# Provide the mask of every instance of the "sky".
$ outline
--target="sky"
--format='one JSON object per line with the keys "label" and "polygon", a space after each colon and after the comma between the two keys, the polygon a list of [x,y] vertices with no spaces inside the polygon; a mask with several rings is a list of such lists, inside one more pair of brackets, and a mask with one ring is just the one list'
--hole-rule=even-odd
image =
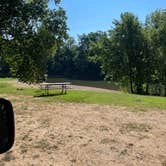
{"label": "sky", "polygon": [[[131,12],[138,16],[139,20],[143,23],[144,23],[146,16],[157,9],[164,8],[166,8],[166,0],[61,0],[61,5],[66,11],[68,19],[67,22],[69,29],[69,34],[76,38],[78,34],[79,35],[83,34],[84,33],[86,34],[90,32],[95,32],[99,30],[104,31],[106,31],[110,29],[112,25],[112,21],[115,19],[120,19],[120,14],[124,12]],[[53,0],[49,3],[49,8],[54,8],[55,6],[53,2]]]}

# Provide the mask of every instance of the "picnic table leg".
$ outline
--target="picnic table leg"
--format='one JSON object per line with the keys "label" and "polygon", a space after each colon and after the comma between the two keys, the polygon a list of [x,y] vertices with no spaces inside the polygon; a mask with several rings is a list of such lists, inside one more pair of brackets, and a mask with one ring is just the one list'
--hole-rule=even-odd
{"label": "picnic table leg", "polygon": [[45,96],[46,94],[46,86],[44,90],[45,90]]}
{"label": "picnic table leg", "polygon": [[64,90],[64,86],[62,84],[61,90],[61,94],[63,94]]}
{"label": "picnic table leg", "polygon": [[49,93],[49,89],[47,85],[46,87],[46,95],[50,94]]}
{"label": "picnic table leg", "polygon": [[68,86],[64,85],[65,91],[65,95],[67,92],[67,87]]}

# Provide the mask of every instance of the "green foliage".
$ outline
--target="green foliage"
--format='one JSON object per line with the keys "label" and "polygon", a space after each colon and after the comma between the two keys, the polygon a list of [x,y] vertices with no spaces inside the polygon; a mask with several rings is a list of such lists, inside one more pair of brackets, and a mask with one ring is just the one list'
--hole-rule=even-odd
{"label": "green foliage", "polygon": [[121,14],[120,20],[113,20],[114,27],[107,32],[103,32],[99,31],[81,35],[78,38],[78,42],[76,43],[73,38],[69,38],[63,46],[58,51],[54,58],[49,61],[49,75],[58,75],[78,79],[102,79],[104,74],[105,79],[114,82],[118,83],[120,87],[132,93],[141,94],[161,95],[166,94],[166,68],[165,66],[166,62],[165,52],[166,48],[165,37],[166,24],[165,10],[158,10],[148,16],[144,25],[140,23],[137,17],[133,14],[128,12]]}
{"label": "green foliage", "polygon": [[86,79],[97,80],[103,78],[101,72],[100,65],[102,64],[97,60],[98,56],[97,52],[93,49],[92,49],[96,43],[97,42],[106,34],[102,32],[94,32],[96,33],[91,33],[86,35],[84,34],[78,37],[78,43],[76,43],[74,39],[70,37],[67,39],[63,46],[60,47],[54,57],[55,58],[50,59],[48,66],[49,66],[48,71],[49,75],[61,75],[65,77],[67,77],[79,79]]}
{"label": "green foliage", "polygon": [[[165,79],[166,75],[165,71],[165,59],[166,61],[165,52],[165,41],[164,39],[166,26],[165,25],[165,10],[160,10],[155,12],[149,17],[147,19],[145,26],[141,25],[137,17],[136,17],[131,13],[125,13],[121,15],[121,20],[119,21],[115,20],[114,23],[115,27],[109,32],[109,37],[103,44],[101,53],[102,65],[102,69],[105,75],[105,78],[114,81],[118,82],[121,86],[129,88],[131,93],[144,94],[149,94],[152,89],[152,86],[157,84],[160,85],[164,85],[166,81]],[[156,93],[155,91],[150,93],[160,95],[162,92]],[[165,92],[166,94],[166,87]]]}
{"label": "green foliage", "polygon": [[0,77],[5,77],[3,76],[7,77],[5,76],[10,76],[10,72],[9,74],[10,70],[9,72],[9,66],[4,60],[1,56],[0,58]]}
{"label": "green foliage", "polygon": [[[144,57],[143,58],[143,53],[141,52],[142,44],[142,29],[137,17],[130,13],[125,13],[121,15],[121,20],[119,21],[115,20],[114,22],[115,28],[109,32],[111,37],[110,40],[110,54],[107,53],[105,58],[103,62],[103,68],[106,74],[108,72],[112,80],[120,82],[121,84],[126,86],[130,85],[130,89],[132,93],[136,92],[137,93],[142,93],[143,75],[143,65],[141,61]],[[107,70],[107,66],[109,66],[112,68],[109,70]]]}
{"label": "green foliage", "polygon": [[21,81],[30,83],[44,80],[44,76],[47,72],[48,67],[48,76],[59,76],[77,79],[103,80],[104,79],[118,84],[120,88],[132,93],[139,94],[164,95],[166,96],[166,39],[166,9],[161,9],[154,12],[147,16],[145,24],[142,24],[134,14],[127,12],[120,15],[120,20],[114,20],[112,29],[107,32],[98,31],[80,35],[77,42],[66,34],[67,29],[66,22],[66,15],[64,10],[59,7],[60,0],[55,0],[55,4],[56,8],[53,10],[48,9],[48,0],[15,0],[17,1],[2,0],[0,3],[1,10],[0,11],[0,72],[7,74],[9,66],[11,74],[16,77]]}
{"label": "green foliage", "polygon": [[[48,57],[55,53],[56,49],[63,41],[66,37],[66,33],[67,29],[65,12],[62,8],[58,8],[51,11],[48,7],[48,0],[35,0],[27,2],[22,0],[17,0],[15,1],[1,1],[0,7],[1,5],[0,28],[1,35],[0,38],[1,52],[0,57],[3,57],[9,64],[11,69],[11,73],[15,76],[19,78],[20,81],[31,83],[36,82],[40,79],[42,79],[44,75],[47,71],[47,63]],[[59,3],[61,1],[55,1],[55,3]]]}
{"label": "green foliage", "polygon": [[158,10],[152,13],[147,19],[147,25],[150,29],[151,27],[151,38],[153,41],[153,45],[156,50],[157,54],[158,65],[157,72],[157,81],[164,86],[165,92],[165,97],[166,95],[166,9],[162,9],[164,10]]}

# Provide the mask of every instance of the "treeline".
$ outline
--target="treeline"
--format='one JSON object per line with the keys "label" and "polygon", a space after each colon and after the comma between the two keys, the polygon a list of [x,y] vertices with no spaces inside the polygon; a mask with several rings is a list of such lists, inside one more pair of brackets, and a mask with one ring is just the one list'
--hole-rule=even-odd
{"label": "treeline", "polygon": [[132,93],[141,94],[163,95],[166,96],[166,9],[162,9],[154,12],[147,16],[145,23],[143,25],[134,14],[128,12],[121,14],[120,20],[114,20],[112,28],[106,32],[93,32],[86,35],[84,34],[78,37],[78,41],[76,41],[71,37],[66,40],[63,46],[59,47],[55,55],[48,61],[48,75],[56,75],[80,79],[92,79],[96,80],[105,78],[107,80],[118,83],[118,85]]}
{"label": "treeline", "polygon": [[64,45],[59,48],[56,53],[53,57],[49,59],[48,64],[48,75],[51,76],[59,76],[77,79],[90,80],[99,80],[104,79],[103,75],[101,71],[101,64],[100,62],[95,60],[94,58],[97,52],[94,50],[92,50],[92,43],[95,43],[100,42],[101,39],[104,35],[106,38],[106,33],[101,32],[97,32],[95,33],[91,33],[87,35],[84,34],[80,36],[78,36],[78,40],[77,42],[73,39],[75,38],[70,37],[65,41]]}
{"label": "treeline", "polygon": [[105,32],[99,31],[81,35],[79,36],[77,41],[67,35],[66,15],[64,10],[59,6],[60,0],[55,1],[55,4],[58,4],[56,9],[52,10],[48,8],[48,0],[35,0],[29,1],[19,0],[11,1],[2,0],[0,3],[0,76],[7,76],[11,75],[16,77],[21,81],[30,83],[37,82],[43,79],[46,72],[50,76],[60,76],[78,79],[85,79],[98,80],[105,79],[116,83],[121,87],[132,93],[141,94],[163,95],[166,96],[166,9],[161,9],[154,12],[147,16],[145,23],[143,25],[134,14],[128,12],[121,14],[120,20],[114,20],[112,28]]}

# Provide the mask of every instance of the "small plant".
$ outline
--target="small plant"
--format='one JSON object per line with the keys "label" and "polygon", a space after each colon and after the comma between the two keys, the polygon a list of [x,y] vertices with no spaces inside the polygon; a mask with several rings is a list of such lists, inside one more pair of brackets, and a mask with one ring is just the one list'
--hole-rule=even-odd
{"label": "small plant", "polygon": [[121,133],[133,131],[140,132],[148,132],[151,128],[152,130],[152,127],[146,124],[140,123],[142,124],[134,123],[126,123],[128,124],[124,124],[120,130]]}
{"label": "small plant", "polygon": [[123,155],[127,155],[128,154],[128,150],[126,149],[125,149],[120,152],[120,156]]}

